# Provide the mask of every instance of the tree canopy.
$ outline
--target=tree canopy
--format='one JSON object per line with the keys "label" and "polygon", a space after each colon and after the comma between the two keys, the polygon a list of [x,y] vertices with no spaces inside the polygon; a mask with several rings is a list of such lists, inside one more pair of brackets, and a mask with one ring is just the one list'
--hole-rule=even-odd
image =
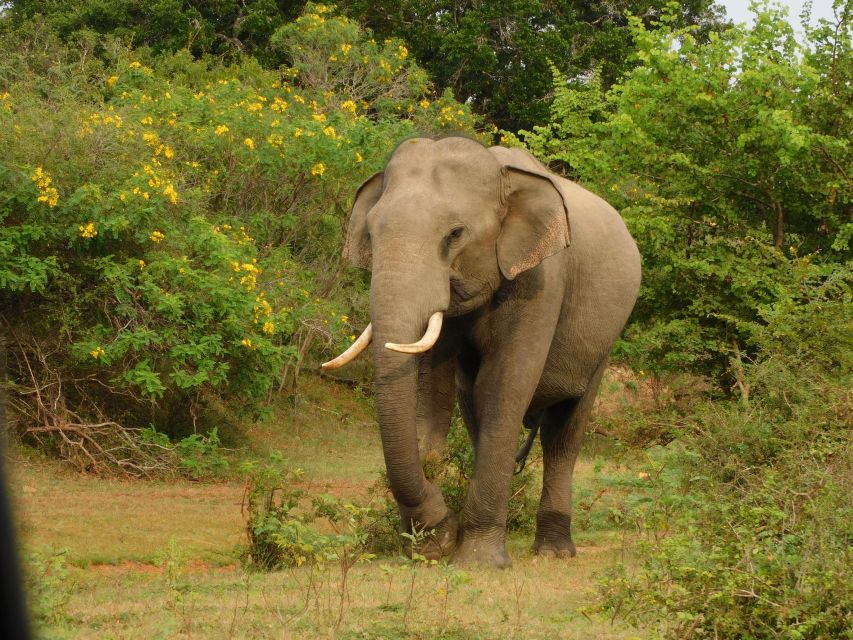
{"label": "tree canopy", "polygon": [[[372,29],[380,37],[398,36],[407,41],[414,55],[429,72],[438,86],[451,88],[459,101],[472,103],[480,114],[485,114],[502,128],[515,130],[546,122],[551,98],[550,63],[568,77],[584,75],[598,69],[606,87],[632,66],[631,55],[634,44],[627,16],[634,15],[647,24],[662,15],[663,4],[654,0],[632,0],[583,2],[512,0],[481,1],[477,0],[341,0],[340,7]],[[709,0],[691,0],[675,4],[678,26],[699,25],[704,30],[721,23],[720,10]]]}

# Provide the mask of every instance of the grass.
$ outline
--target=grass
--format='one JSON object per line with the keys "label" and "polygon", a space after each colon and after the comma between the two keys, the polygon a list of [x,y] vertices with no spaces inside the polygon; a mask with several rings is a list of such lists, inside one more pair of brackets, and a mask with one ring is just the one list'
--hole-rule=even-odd
{"label": "grass", "polygon": [[[384,557],[357,565],[347,575],[347,590],[341,603],[341,568],[333,562],[314,572],[307,567],[265,574],[249,572],[240,563],[244,535],[241,508],[243,485],[236,479],[216,483],[120,481],[81,476],[56,462],[41,460],[20,448],[13,450],[11,482],[20,522],[20,534],[33,578],[50,587],[49,605],[40,607],[41,636],[53,638],[459,638],[640,638],[640,631],[616,626],[583,611],[594,602],[594,575],[620,561],[632,562],[624,532],[607,519],[608,510],[630,491],[633,474],[608,462],[600,440],[591,440],[576,469],[576,493],[579,500],[607,489],[590,508],[585,527],[577,530],[578,558],[560,561],[540,559],[530,554],[531,536],[512,537],[509,544],[516,564],[508,571],[412,566],[400,558]],[[268,448],[284,450],[293,464],[305,469],[308,488],[331,492],[340,497],[364,497],[384,463],[369,403],[347,388],[308,377],[303,386],[304,397],[295,406],[282,402],[272,419],[249,430],[249,452],[240,455],[263,455]],[[47,561],[62,550],[57,564]]]}

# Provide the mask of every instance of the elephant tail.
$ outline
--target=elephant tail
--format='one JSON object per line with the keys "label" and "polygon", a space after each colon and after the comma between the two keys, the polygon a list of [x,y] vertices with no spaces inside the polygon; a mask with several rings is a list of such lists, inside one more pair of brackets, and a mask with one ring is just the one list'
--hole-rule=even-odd
{"label": "elephant tail", "polygon": [[524,426],[530,430],[524,442],[518,451],[515,457],[516,467],[515,474],[521,473],[525,467],[527,458],[532,448],[542,420],[545,417],[544,412],[534,415],[529,414],[525,415],[523,422]]}

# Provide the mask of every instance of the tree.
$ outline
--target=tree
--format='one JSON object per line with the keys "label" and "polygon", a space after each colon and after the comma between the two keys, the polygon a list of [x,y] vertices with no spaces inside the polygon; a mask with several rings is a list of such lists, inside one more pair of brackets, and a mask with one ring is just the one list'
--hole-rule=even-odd
{"label": "tree", "polygon": [[610,200],[625,215],[644,256],[644,289],[635,314],[632,337],[637,352],[647,359],[646,368],[679,369],[686,367],[719,375],[725,372],[732,352],[749,354],[751,338],[780,304],[796,304],[851,256],[850,239],[853,234],[850,131],[850,11],[845,7],[836,20],[811,31],[805,51],[796,43],[791,26],[778,10],[759,5],[754,28],[737,27],[710,33],[704,43],[688,28],[677,28],[675,15],[665,14],[651,30],[638,18],[630,19],[638,64],[605,96],[596,77],[573,83],[554,68],[555,92],[551,123],[522,134],[532,150],[547,161],[559,164]]}
{"label": "tree", "polygon": [[[339,4],[348,14],[362,21],[380,37],[398,36],[406,40],[417,60],[427,69],[438,86],[451,88],[459,102],[471,102],[481,114],[485,114],[502,128],[513,131],[546,122],[548,118],[551,80],[549,61],[568,77],[583,75],[600,66],[604,86],[609,86],[630,67],[629,57],[633,46],[631,31],[628,27],[628,14],[637,15],[647,24],[661,15],[661,3],[653,0],[574,2],[503,0],[484,2],[477,0],[430,1],[424,0],[342,0]],[[699,24],[706,28],[720,22],[720,11],[710,0],[691,0],[678,4],[677,21],[679,25]]]}
{"label": "tree", "polygon": [[62,38],[67,38],[76,32],[85,30],[118,36],[134,47],[147,46],[157,53],[188,48],[196,57],[206,53],[229,56],[244,53],[255,55],[264,62],[277,65],[282,61],[268,55],[267,44],[270,36],[281,26],[296,18],[307,3],[303,0],[78,0],[70,2],[62,0],[11,0],[11,18],[18,22],[38,14],[45,16]]}

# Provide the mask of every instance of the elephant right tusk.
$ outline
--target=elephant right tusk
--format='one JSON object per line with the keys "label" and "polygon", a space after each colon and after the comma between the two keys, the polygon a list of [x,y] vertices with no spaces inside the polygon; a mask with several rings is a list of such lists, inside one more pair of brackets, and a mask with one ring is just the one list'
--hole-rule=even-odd
{"label": "elephant right tusk", "polygon": [[441,330],[443,317],[443,312],[437,311],[430,317],[426,331],[421,339],[415,343],[408,344],[386,343],[385,347],[390,350],[396,351],[401,353],[416,354],[424,352],[428,350],[434,345],[438,338]]}
{"label": "elephant right tusk", "polygon": [[331,370],[339,368],[347,364],[353,360],[363,351],[368,347],[371,342],[373,331],[371,322],[362,333],[348,349],[337,357],[321,365],[321,369],[326,370]]}

